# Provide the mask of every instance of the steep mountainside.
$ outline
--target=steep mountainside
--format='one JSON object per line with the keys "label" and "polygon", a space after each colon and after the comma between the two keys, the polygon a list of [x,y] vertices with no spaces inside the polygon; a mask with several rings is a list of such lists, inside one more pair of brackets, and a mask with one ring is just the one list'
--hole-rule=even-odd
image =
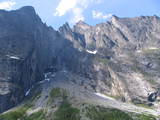
{"label": "steep mountainside", "polygon": [[[44,24],[35,12],[33,7],[27,6],[18,10],[12,11],[8,11],[0,10],[0,93],[0,112],[3,112],[21,103],[23,103],[18,110],[21,108],[24,110],[17,119],[24,119],[26,115],[30,116],[33,113],[40,111],[43,116],[42,117],[58,115],[65,111],[64,107],[68,106],[73,113],[77,113],[76,119],[90,120],[99,119],[99,114],[94,114],[94,112],[107,113],[107,108],[114,108],[113,110],[117,116],[119,113],[122,118],[125,114],[127,116],[126,120],[142,120],[137,114],[150,114],[156,116],[160,114],[159,108],[160,108],[160,56],[160,18],[156,16],[144,16],[133,18],[118,18],[117,16],[113,16],[111,20],[94,26],[90,26],[82,21],[78,22],[72,29],[67,23],[60,27],[58,32]],[[23,104],[28,105],[28,101],[33,104],[24,108]],[[5,112],[0,118],[6,119]],[[72,103],[74,107],[80,108],[78,110],[71,107]],[[63,120],[59,118],[52,118],[56,120]],[[123,111],[116,112],[117,108],[118,109]],[[81,116],[77,118],[78,114],[79,112]],[[62,111],[57,109],[62,107]],[[154,120],[151,115],[150,120]],[[143,118],[147,117],[142,115]],[[94,107],[98,105],[99,107]],[[39,110],[44,110],[43,112]],[[6,120],[11,120],[11,118]]]}
{"label": "steep mountainside", "polygon": [[36,83],[44,78],[43,72],[47,72],[48,68],[54,67],[54,69],[60,69],[57,63],[58,61],[59,51],[62,55],[62,50],[67,44],[68,48],[71,44],[60,37],[59,33],[42,23],[39,17],[35,14],[34,8],[30,7],[24,7],[18,10],[9,12],[1,10],[0,13],[0,70],[0,112],[1,112],[19,103],[24,97],[26,92]]}
{"label": "steep mountainside", "polygon": [[[81,73],[85,72],[91,80],[95,80],[91,83],[95,90],[100,92],[114,96],[118,96],[124,98],[128,101],[138,102],[147,101],[148,94],[154,92],[158,92],[159,86],[160,85],[159,72],[160,64],[159,60],[160,50],[159,46],[160,44],[160,18],[156,16],[151,17],[147,17],[127,18],[120,18],[113,16],[111,20],[105,23],[99,24],[95,26],[90,26],[85,23],[81,21],[75,25],[73,29],[70,28],[67,23],[61,27],[59,30],[62,36],[63,36],[72,42],[75,48],[82,52],[88,53],[88,55],[84,55],[83,59],[80,63],[81,68],[77,68]],[[84,70],[83,66],[85,63],[84,68],[88,68]],[[85,64],[90,61],[87,65]]]}

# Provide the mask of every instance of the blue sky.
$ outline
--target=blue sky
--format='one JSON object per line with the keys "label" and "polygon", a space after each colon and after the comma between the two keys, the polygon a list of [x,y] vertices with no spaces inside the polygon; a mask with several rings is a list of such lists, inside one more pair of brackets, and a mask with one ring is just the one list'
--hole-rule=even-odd
{"label": "blue sky", "polygon": [[110,19],[112,15],[115,15],[119,17],[134,17],[143,15],[144,16],[148,16],[155,15],[160,16],[160,0],[0,0],[0,9],[4,9],[8,10],[17,9],[23,6],[33,6],[41,18],[43,22],[44,22],[56,29],[60,28],[58,27],[60,26],[66,22],[68,22],[71,26],[73,25],[80,20],[84,21],[92,26],[101,22],[104,22]]}

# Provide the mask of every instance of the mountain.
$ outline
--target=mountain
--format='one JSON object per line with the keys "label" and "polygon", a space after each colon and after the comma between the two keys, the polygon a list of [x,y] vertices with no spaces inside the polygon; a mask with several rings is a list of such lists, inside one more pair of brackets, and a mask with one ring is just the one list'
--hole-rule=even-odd
{"label": "mountain", "polygon": [[1,108],[0,110],[1,112],[19,103],[24,98],[26,91],[30,89],[36,83],[44,78],[43,73],[49,68],[53,66],[60,69],[61,68],[57,65],[59,52],[62,53],[61,47],[64,47],[66,44],[69,48],[70,43],[64,40],[57,31],[56,31],[42,23],[40,18],[37,15],[32,7],[24,7],[18,10],[9,12],[1,10],[0,13],[0,39],[1,43],[0,50],[1,58],[0,56],[1,66],[0,71],[1,75],[0,80],[0,90],[1,94],[0,98]]}
{"label": "mountain", "polygon": [[157,16],[144,16],[132,18],[120,18],[114,15],[111,20],[106,22],[91,26],[80,20],[72,29],[67,22],[57,31],[43,23],[32,6],[26,6],[17,10],[9,11],[0,10],[0,95],[0,119],[5,120],[32,120],[36,118],[38,120],[64,120],[98,120],[102,119],[106,120],[110,119],[125,120],[159,120],[160,110],[159,112],[160,104],[160,49],[160,18]]}

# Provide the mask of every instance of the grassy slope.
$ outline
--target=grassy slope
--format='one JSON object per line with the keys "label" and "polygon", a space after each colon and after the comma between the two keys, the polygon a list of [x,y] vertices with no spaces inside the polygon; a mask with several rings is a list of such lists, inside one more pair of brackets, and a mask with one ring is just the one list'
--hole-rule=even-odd
{"label": "grassy slope", "polygon": [[[82,107],[76,107],[74,104],[74,108],[71,102],[70,101],[68,93],[64,90],[59,88],[55,88],[51,90],[49,98],[49,102],[48,106],[52,115],[50,116],[48,116],[46,112],[43,112],[46,110],[41,109],[40,111],[32,113],[31,115],[27,116],[26,111],[33,107],[30,105],[24,105],[14,110],[2,115],[0,115],[0,120],[80,120],[83,118],[80,116],[86,116],[84,117],[88,119],[86,120],[156,120],[153,116],[149,115],[139,115],[139,114],[123,112],[123,111],[117,109],[105,108],[100,106],[96,106],[85,104],[80,106],[84,106]],[[61,98],[61,100],[60,104],[55,106],[56,110],[54,111],[53,109],[55,108],[49,107],[56,103],[53,102],[57,100],[55,99],[60,100]]]}

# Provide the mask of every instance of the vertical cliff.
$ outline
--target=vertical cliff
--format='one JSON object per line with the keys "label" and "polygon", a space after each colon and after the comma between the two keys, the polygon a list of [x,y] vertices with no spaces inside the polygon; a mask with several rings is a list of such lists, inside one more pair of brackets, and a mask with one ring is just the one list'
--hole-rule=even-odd
{"label": "vertical cliff", "polygon": [[58,65],[54,65],[58,62],[58,54],[61,50],[62,46],[66,45],[66,42],[60,37],[59,33],[43,24],[41,20],[35,12],[34,8],[30,7],[29,5],[18,10],[12,11],[6,11],[0,10],[0,112],[1,112],[9,108],[14,106],[20,102],[24,97],[26,92],[36,83],[44,78],[44,72],[49,68],[54,67],[58,69]]}

